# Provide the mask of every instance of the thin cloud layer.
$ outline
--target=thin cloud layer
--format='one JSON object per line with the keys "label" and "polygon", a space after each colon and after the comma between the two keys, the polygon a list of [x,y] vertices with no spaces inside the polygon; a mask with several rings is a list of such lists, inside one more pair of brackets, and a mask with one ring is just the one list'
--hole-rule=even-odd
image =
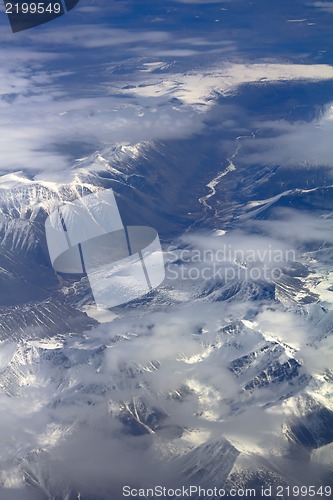
{"label": "thin cloud layer", "polygon": [[[199,70],[193,69],[184,73],[176,72],[173,67],[179,57],[189,61],[194,56],[206,57],[210,54],[225,58],[235,56],[236,46],[233,40],[200,36],[174,36],[165,29],[135,29],[121,29],[92,23],[58,26],[51,24],[42,30],[30,30],[21,33],[13,40],[5,30],[1,35],[3,42],[12,44],[1,67],[1,94],[0,145],[3,151],[0,163],[0,173],[20,170],[47,177],[54,174],[59,177],[72,167],[74,158],[88,155],[108,145],[118,143],[131,144],[153,139],[175,139],[187,137],[202,130],[204,117],[199,115],[210,110],[218,96],[232,94],[244,83],[287,81],[315,81],[333,78],[333,68],[327,65],[222,63],[209,68],[205,65]],[[76,51],[86,55],[89,65],[94,58],[103,61],[101,80],[91,79],[87,91],[80,89],[80,95],[69,82],[82,79],[83,62],[74,62]],[[327,133],[318,142],[318,161],[330,162],[329,153],[325,147],[330,130],[328,125]],[[147,63],[155,64],[158,60],[159,65],[147,74]],[[115,53],[108,64],[105,55],[110,49]],[[117,62],[120,51],[123,63]],[[124,77],[122,65],[127,66]],[[307,141],[305,129],[302,136]]]}
{"label": "thin cloud layer", "polygon": [[[236,65],[226,67],[225,72],[217,72],[210,75],[178,75],[173,79],[157,83],[152,80],[149,84],[133,87],[128,90],[113,85],[110,89],[110,97],[96,97],[76,98],[67,94],[62,81],[66,74],[45,72],[42,68],[33,72],[28,66],[10,74],[5,65],[2,69],[4,84],[3,88],[2,113],[0,123],[2,154],[0,167],[3,173],[15,170],[30,170],[35,173],[61,172],[71,167],[72,160],[82,152],[93,151],[115,143],[125,143],[129,144],[152,139],[175,139],[187,137],[201,129],[203,124],[200,111],[209,109],[213,102],[209,97],[214,92],[227,92],[246,82],[259,80],[265,76],[272,81],[281,80],[331,78],[330,67],[317,67],[261,65],[248,66]],[[275,156],[268,150],[269,161],[283,161],[286,157],[293,158],[291,147],[298,156],[298,162],[306,159],[310,164],[331,165],[332,159],[329,137],[331,133],[332,120],[330,116],[323,119],[320,131],[313,125],[302,125],[298,131],[286,123],[284,137],[289,138],[289,150],[283,146]],[[311,135],[319,138],[315,142],[316,148],[307,154],[305,146]],[[248,161],[265,160],[265,154],[257,152],[248,154]],[[269,139],[255,142],[256,148],[269,147]],[[173,97],[183,102],[183,106],[174,106]],[[69,153],[72,144],[79,145],[78,151]],[[116,97],[117,91],[126,96],[122,101]]]}
{"label": "thin cloud layer", "polygon": [[272,137],[267,137],[263,138],[258,134],[255,141],[244,140],[243,144],[242,161],[248,164],[253,164],[257,163],[269,165],[278,165],[284,167],[314,168],[325,167],[333,168],[333,148],[331,139],[333,135],[333,108],[330,102],[326,107],[325,112],[319,117],[310,122],[300,121],[291,123],[286,120],[259,122],[254,123],[254,128],[259,129],[263,132],[267,131]]}
{"label": "thin cloud layer", "polygon": [[249,221],[248,226],[249,230],[260,230],[265,234],[291,245],[292,247],[301,249],[305,247],[307,243],[325,244],[329,245],[333,243],[333,219],[327,214],[319,212],[317,215],[298,210],[285,208],[274,211],[274,218],[269,220],[263,220]]}
{"label": "thin cloud layer", "polygon": [[141,82],[133,88],[119,90],[123,93],[142,96],[160,95],[176,97],[187,104],[203,109],[214,104],[214,99],[218,94],[227,95],[236,90],[239,86],[247,83],[266,82],[266,83],[284,81],[316,81],[333,79],[333,67],[328,65],[311,65],[270,63],[256,64],[227,64],[223,63],[222,67],[208,68],[202,72],[193,71],[186,74],[171,75],[166,78],[152,77],[145,82]]}
{"label": "thin cloud layer", "polygon": [[[61,79],[67,74],[49,73],[39,68],[33,69],[28,66],[12,71],[12,65],[3,64],[1,71],[3,82],[1,107],[0,130],[2,155],[0,165],[0,170],[4,173],[17,170],[30,171],[34,174],[43,172],[46,177],[50,174],[63,171],[70,168],[74,159],[83,151],[92,153],[110,144],[121,143],[130,144],[152,139],[185,137],[202,128],[201,119],[189,108],[176,109],[173,105],[158,100],[137,103],[131,99],[122,101],[115,96],[76,98],[67,94]],[[70,145],[77,144],[77,151]],[[32,60],[36,54],[30,54]]]}
{"label": "thin cloud layer", "polygon": [[316,1],[312,3],[308,5],[310,5],[319,9],[327,13],[333,13],[333,6],[331,2],[327,1]]}

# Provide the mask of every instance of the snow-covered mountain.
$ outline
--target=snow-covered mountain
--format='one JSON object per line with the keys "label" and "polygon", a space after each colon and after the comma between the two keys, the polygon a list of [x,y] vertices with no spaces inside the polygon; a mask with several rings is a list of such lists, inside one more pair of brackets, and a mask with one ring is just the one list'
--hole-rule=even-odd
{"label": "snow-covered mountain", "polygon": [[[323,187],[321,177],[309,172],[307,182],[315,185],[306,191],[303,180],[295,175],[280,187],[281,170],[236,165],[221,177],[219,156],[211,149],[211,138],[203,137],[197,139],[195,154],[189,140],[112,147],[75,162],[67,184],[28,179],[23,172],[0,177],[1,242],[0,259],[1,300],[0,395],[6,417],[2,423],[1,475],[2,495],[12,492],[36,499],[91,499],[121,498],[121,484],[146,487],[158,484],[197,484],[209,488],[212,484],[227,488],[259,488],[262,484],[285,485],[332,484],[332,366],[331,361],[333,316],[331,296],[331,241],[327,228],[331,223],[331,186]],[[116,309],[101,323],[92,311],[92,299],[86,277],[57,276],[51,268],[46,248],[44,221],[55,205],[112,186],[125,224],[147,224],[159,230],[165,250],[167,277],[163,285],[141,299]],[[246,270],[255,265],[261,269],[266,262],[259,251],[270,246],[276,252],[294,251],[295,260],[279,260],[280,276],[275,279],[247,279]],[[224,273],[202,278],[202,269],[211,269],[242,269],[238,278],[227,279]],[[256,263],[242,261],[234,250],[244,250],[244,245],[256,252]],[[290,220],[304,226],[303,237],[290,233]],[[234,249],[220,261],[216,251],[227,246]],[[299,209],[307,208],[307,219],[301,219]],[[209,155],[209,168],[201,168]],[[271,185],[278,193],[266,193]],[[191,278],[192,267],[200,274]],[[233,198],[227,197],[232,186]]]}

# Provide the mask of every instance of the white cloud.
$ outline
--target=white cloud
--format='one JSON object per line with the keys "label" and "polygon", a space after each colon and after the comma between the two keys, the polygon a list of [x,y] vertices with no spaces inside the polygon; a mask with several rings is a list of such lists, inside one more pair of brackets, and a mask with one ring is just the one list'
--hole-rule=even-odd
{"label": "white cloud", "polygon": [[275,210],[275,216],[269,220],[257,220],[248,222],[249,231],[252,229],[259,229],[265,234],[277,239],[290,245],[294,248],[300,247],[301,248],[307,243],[313,243],[322,244],[324,243],[333,244],[333,219],[320,214],[316,215],[293,209],[285,208]]}
{"label": "white cloud", "polygon": [[[13,46],[2,60],[0,94],[1,98],[0,141],[2,152],[0,163],[0,173],[21,169],[48,176],[70,169],[75,156],[84,156],[115,142],[129,144],[152,139],[183,138],[200,131],[203,125],[203,118],[198,111],[207,111],[214,103],[216,92],[228,93],[233,92],[244,83],[261,81],[316,80],[333,78],[333,68],[325,65],[252,64],[225,64],[220,67],[174,75],[168,65],[151,72],[142,80],[142,69],[147,61],[138,64],[123,83],[123,76],[109,72],[110,84],[97,85],[79,97],[67,86],[69,71],[50,71],[49,66],[61,57],[69,58],[63,47],[79,47],[87,52],[110,47],[115,51],[119,45],[123,54],[145,54],[164,57],[188,57],[199,51],[234,51],[233,42],[222,40],[211,44],[203,37],[186,37],[175,40],[165,31],[128,30],[116,29],[98,25],[77,25],[68,30],[60,26],[41,31],[30,30],[17,34],[15,45],[26,44],[24,49]],[[42,42],[46,52],[38,52],[34,47]],[[74,66],[72,80],[80,76]],[[8,41],[8,34],[4,33],[0,36],[4,41]],[[51,55],[46,50],[51,44],[53,48]],[[176,97],[182,105],[173,102]],[[162,76],[158,76],[158,71],[163,71]]]}
{"label": "white cloud", "polygon": [[313,374],[320,374],[328,370],[332,370],[333,348],[333,335],[323,339],[317,346],[303,345],[302,349],[300,350],[300,354],[308,371]]}
{"label": "white cloud", "polygon": [[331,2],[329,1],[316,1],[308,5],[316,7],[324,12],[331,13],[333,13],[333,6]]}
{"label": "white cloud", "polygon": [[39,42],[43,41],[44,46],[64,47],[65,45],[73,47],[79,47],[82,49],[96,49],[106,47],[119,47],[119,50],[126,51],[127,45],[131,45],[144,47],[148,48],[150,44],[165,44],[170,41],[171,35],[167,32],[163,31],[131,30],[112,28],[98,24],[72,25],[70,30],[63,27],[56,28],[52,27],[43,33],[31,31],[24,32],[20,35],[21,41],[28,40],[34,42]]}
{"label": "white cloud", "polygon": [[[158,99],[138,102],[132,99],[120,100],[115,96],[78,98],[70,95],[61,80],[67,74],[58,72],[46,72],[40,67],[24,65],[21,60],[18,68],[12,61],[8,64],[4,63],[1,69],[0,106],[1,111],[0,124],[0,144],[2,151],[0,163],[0,171],[5,172],[16,170],[30,170],[34,173],[43,172],[46,177],[70,168],[73,160],[78,154],[71,145],[76,143],[76,148],[84,146],[86,152],[90,146],[91,153],[110,144],[119,143],[135,143],[151,139],[184,137],[200,129],[202,125],[201,118],[190,108],[177,109],[174,105],[162,102]],[[34,54],[29,55],[34,58]]]}
{"label": "white cloud", "polygon": [[298,316],[291,312],[275,310],[269,308],[260,312],[256,318],[256,323],[259,330],[262,333],[266,339],[285,343],[292,348],[298,350],[308,342],[309,336],[308,326],[303,316]]}
{"label": "white cloud", "polygon": [[274,137],[261,138],[259,133],[256,137],[255,141],[244,140],[242,145],[245,149],[241,156],[242,162],[249,164],[253,164],[257,163],[269,165],[278,165],[284,167],[299,167],[303,168],[314,167],[333,167],[333,149],[332,145],[333,127],[333,108],[330,103],[326,108],[326,111],[319,117],[310,122],[299,121],[291,123],[286,120],[259,122],[254,123],[254,127],[263,131],[267,130],[274,131]]}
{"label": "white cloud", "polygon": [[208,69],[202,72],[193,71],[185,74],[164,75],[160,78],[153,77],[137,84],[134,88],[126,89],[118,89],[124,94],[144,96],[169,96],[175,97],[187,104],[203,109],[214,104],[214,97],[215,93],[227,94],[235,90],[241,85],[247,83],[289,81],[316,81],[333,79],[333,66],[325,65],[311,65],[270,63],[254,64],[224,64],[220,67]]}

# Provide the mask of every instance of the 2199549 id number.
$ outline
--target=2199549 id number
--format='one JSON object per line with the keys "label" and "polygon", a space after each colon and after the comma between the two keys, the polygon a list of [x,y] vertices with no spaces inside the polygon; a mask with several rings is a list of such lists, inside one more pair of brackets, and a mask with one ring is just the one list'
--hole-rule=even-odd
{"label": "2199549 id number", "polygon": [[[275,494],[277,498],[309,498],[313,497],[318,498],[332,498],[332,486],[310,486],[306,485],[300,486],[297,485],[293,486],[275,486]],[[270,493],[272,493],[272,489],[270,488]]]}
{"label": "2199549 id number", "polygon": [[7,14],[46,14],[44,13],[53,14],[59,14],[62,10],[62,5],[58,2],[26,2],[21,3],[17,2],[16,3],[12,2],[7,2],[5,5],[5,10]]}

